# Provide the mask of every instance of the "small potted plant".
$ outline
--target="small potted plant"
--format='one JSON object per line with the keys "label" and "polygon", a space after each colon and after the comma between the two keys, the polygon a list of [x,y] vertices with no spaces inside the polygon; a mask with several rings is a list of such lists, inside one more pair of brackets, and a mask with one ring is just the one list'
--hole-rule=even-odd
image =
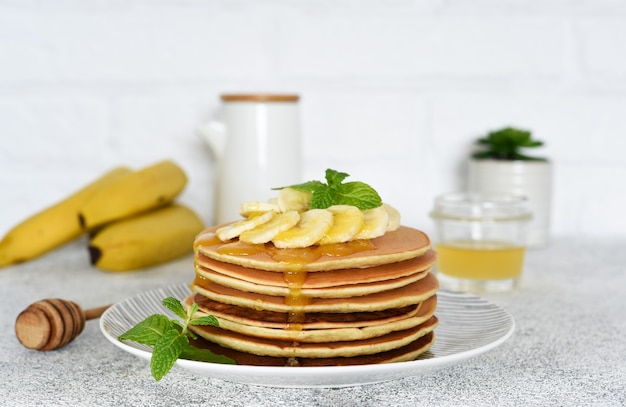
{"label": "small potted plant", "polygon": [[473,192],[486,193],[508,193],[527,196],[530,208],[533,213],[533,219],[530,225],[528,247],[546,246],[549,240],[549,229],[551,206],[552,184],[552,164],[547,158],[531,156],[524,150],[543,146],[543,142],[533,139],[530,131],[510,127],[506,127],[489,133],[475,142],[480,148],[473,153],[469,163],[468,179],[468,189]]}
{"label": "small potted plant", "polygon": [[491,132],[486,137],[478,138],[477,144],[484,147],[484,150],[473,153],[473,158],[478,159],[484,159],[503,160],[510,161],[514,160],[531,161],[546,161],[546,158],[532,157],[521,153],[522,148],[531,148],[543,146],[543,142],[532,139],[532,135],[530,131],[508,127],[503,129]]}

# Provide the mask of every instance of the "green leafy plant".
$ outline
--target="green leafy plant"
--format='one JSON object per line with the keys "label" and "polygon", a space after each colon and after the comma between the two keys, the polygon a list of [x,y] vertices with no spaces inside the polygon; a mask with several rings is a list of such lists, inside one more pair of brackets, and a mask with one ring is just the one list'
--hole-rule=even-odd
{"label": "green leafy plant", "polygon": [[196,302],[186,311],[180,301],[172,297],[167,297],[162,302],[164,306],[183,319],[183,323],[174,319],[170,320],[167,316],[160,314],[151,315],[121,335],[118,339],[132,341],[154,347],[153,348],[150,364],[152,376],[159,382],[171,369],[178,358],[208,362],[232,364],[236,363],[232,359],[215,354],[208,350],[198,348],[191,345],[189,339],[197,339],[196,335],[188,330],[189,325],[219,326],[218,320],[212,315],[193,318],[198,309]]}
{"label": "green leafy plant", "polygon": [[309,181],[301,184],[293,185],[287,187],[273,188],[275,190],[286,188],[291,188],[312,193],[311,200],[310,209],[324,209],[334,205],[348,205],[355,206],[363,210],[375,208],[382,205],[382,200],[378,193],[369,185],[359,181],[343,183],[343,181],[350,175],[343,172],[339,172],[328,168],[325,173],[326,184],[320,181]]}
{"label": "green leafy plant", "polygon": [[520,153],[523,148],[535,148],[543,145],[543,142],[532,139],[531,132],[510,127],[491,132],[485,137],[478,139],[477,143],[485,149],[474,153],[473,157],[477,159],[514,160],[526,160],[545,161],[545,158],[533,157]]}

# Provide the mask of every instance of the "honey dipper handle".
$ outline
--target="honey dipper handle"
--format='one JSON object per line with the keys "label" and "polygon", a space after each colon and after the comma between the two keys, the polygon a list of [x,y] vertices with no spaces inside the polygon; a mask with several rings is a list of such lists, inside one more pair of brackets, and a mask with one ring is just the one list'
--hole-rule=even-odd
{"label": "honey dipper handle", "polygon": [[105,305],[107,306],[103,306],[96,308],[89,309],[84,312],[86,320],[89,320],[98,318],[112,305]]}

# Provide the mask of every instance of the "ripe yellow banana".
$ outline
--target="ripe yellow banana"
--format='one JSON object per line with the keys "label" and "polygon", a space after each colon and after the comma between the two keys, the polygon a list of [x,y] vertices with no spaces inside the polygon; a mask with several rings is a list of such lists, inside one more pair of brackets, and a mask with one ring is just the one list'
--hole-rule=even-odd
{"label": "ripe yellow banana", "polygon": [[78,214],[84,203],[106,186],[131,173],[130,169],[123,167],[118,167],[106,173],[102,176],[65,199],[39,212],[17,225],[6,234],[0,243],[0,267],[29,260],[41,255],[78,237],[84,232],[79,222]]}
{"label": "ripe yellow banana", "polygon": [[329,211],[325,209],[311,209],[301,214],[299,221],[295,226],[279,233],[271,240],[277,248],[299,248],[311,246],[323,238],[327,231],[332,227],[333,221],[333,214]]}
{"label": "ripe yellow banana", "polygon": [[253,217],[260,214],[270,211],[279,212],[279,208],[277,204],[272,202],[263,202],[254,201],[241,204],[240,209],[240,214],[244,217]]}
{"label": "ripe yellow banana", "polygon": [[363,225],[360,231],[355,236],[356,239],[370,239],[384,235],[387,230],[387,228],[389,221],[389,213],[384,206],[379,206],[379,207],[363,211],[364,218],[363,219]]}
{"label": "ripe yellow banana", "polygon": [[400,225],[401,220],[401,216],[399,211],[395,208],[388,204],[384,203],[382,205],[387,212],[389,217],[386,231],[394,231],[398,229]]}
{"label": "ripe yellow banana", "polygon": [[362,228],[364,223],[364,214],[360,209],[354,206],[344,205],[333,205],[326,209],[333,214],[333,221],[332,226],[318,243],[323,244],[343,243],[353,239]]}
{"label": "ripe yellow banana", "polygon": [[184,188],[187,182],[187,177],[183,170],[175,163],[169,160],[164,160],[129,174],[118,181],[107,186],[85,203],[80,211],[80,220],[85,229],[90,230],[107,223],[149,210],[164,206],[172,202]]}
{"label": "ripe yellow banana", "polygon": [[182,204],[172,204],[163,208],[159,208],[136,216],[118,221],[106,226],[96,233],[91,240],[88,248],[92,264],[101,269],[112,271],[124,271],[138,269],[166,262],[192,252],[193,244],[196,235],[204,229],[204,224],[194,211]]}
{"label": "ripe yellow banana", "polygon": [[303,191],[291,188],[284,188],[279,191],[277,199],[277,203],[279,207],[281,212],[286,212],[291,210],[295,210],[301,212],[305,211],[309,209],[311,200],[312,194],[311,192]]}
{"label": "ripe yellow banana", "polygon": [[274,217],[275,213],[274,211],[269,211],[250,218],[246,218],[237,222],[219,228],[216,232],[216,236],[222,241],[226,241],[238,236],[243,232],[257,227],[269,221]]}
{"label": "ripe yellow banana", "polygon": [[263,244],[270,241],[281,232],[289,229],[296,225],[300,218],[300,214],[296,211],[289,211],[287,212],[275,214],[269,221],[255,227],[255,228],[243,231],[239,236],[240,241],[251,244]]}

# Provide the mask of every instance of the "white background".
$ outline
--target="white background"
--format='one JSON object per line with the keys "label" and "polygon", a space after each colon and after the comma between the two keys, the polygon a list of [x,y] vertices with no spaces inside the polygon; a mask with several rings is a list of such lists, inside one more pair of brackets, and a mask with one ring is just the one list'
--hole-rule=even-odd
{"label": "white background", "polygon": [[74,191],[112,167],[122,164],[137,168],[168,157],[178,161],[191,180],[180,200],[192,206],[210,224],[212,220],[214,164],[194,129],[215,114],[221,93],[262,91],[300,93],[304,180],[321,178],[326,167],[350,173],[350,180],[366,181],[379,190],[384,200],[400,209],[405,224],[429,231],[433,225],[427,215],[436,194],[463,188],[465,165],[475,138],[507,124],[528,129],[547,145],[534,153],[550,157],[555,166],[552,235],[626,236],[626,2],[617,0],[294,0],[179,0],[0,0],[0,236],[22,219]]}

